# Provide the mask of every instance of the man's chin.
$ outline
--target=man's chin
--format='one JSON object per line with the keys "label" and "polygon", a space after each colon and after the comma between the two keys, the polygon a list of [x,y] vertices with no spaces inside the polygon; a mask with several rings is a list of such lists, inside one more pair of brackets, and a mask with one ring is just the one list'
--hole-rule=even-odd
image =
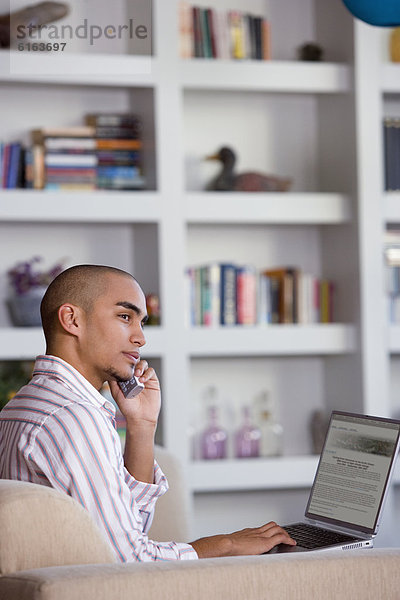
{"label": "man's chin", "polygon": [[107,373],[108,380],[113,380],[117,382],[124,382],[128,381],[132,378],[133,374],[133,368],[124,372],[114,369],[111,368],[106,371]]}

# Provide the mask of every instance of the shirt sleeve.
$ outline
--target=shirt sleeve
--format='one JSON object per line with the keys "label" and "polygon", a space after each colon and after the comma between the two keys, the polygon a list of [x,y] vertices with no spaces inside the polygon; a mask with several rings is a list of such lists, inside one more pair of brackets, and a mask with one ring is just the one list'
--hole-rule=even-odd
{"label": "shirt sleeve", "polygon": [[156,463],[154,468],[155,476],[154,483],[150,484],[137,481],[127,471],[123,465],[121,453],[116,451],[115,432],[98,410],[87,405],[73,403],[52,414],[43,424],[30,451],[29,459],[35,466],[35,470],[45,476],[51,486],[69,494],[87,509],[111,545],[120,562],[185,560],[198,558],[195,549],[189,544],[176,542],[157,542],[149,539],[146,534],[151,524],[152,516],[157,498],[167,491],[168,485],[165,477]]}
{"label": "shirt sleeve", "polygon": [[125,481],[131,493],[133,501],[137,505],[140,514],[144,533],[147,533],[151,526],[153,518],[155,506],[157,499],[167,492],[169,487],[167,480],[156,461],[154,461],[153,480],[153,484],[146,483],[135,479],[124,466],[123,468]]}

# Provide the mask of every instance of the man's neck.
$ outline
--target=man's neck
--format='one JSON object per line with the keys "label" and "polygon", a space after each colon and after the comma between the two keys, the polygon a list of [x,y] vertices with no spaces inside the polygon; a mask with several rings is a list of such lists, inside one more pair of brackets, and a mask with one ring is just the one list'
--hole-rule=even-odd
{"label": "man's neck", "polygon": [[102,381],[100,377],[95,374],[94,370],[84,363],[84,361],[79,357],[75,351],[69,351],[65,348],[61,349],[54,345],[48,345],[46,349],[46,354],[49,355],[58,357],[73,367],[77,371],[98,391],[102,388],[104,381]]}

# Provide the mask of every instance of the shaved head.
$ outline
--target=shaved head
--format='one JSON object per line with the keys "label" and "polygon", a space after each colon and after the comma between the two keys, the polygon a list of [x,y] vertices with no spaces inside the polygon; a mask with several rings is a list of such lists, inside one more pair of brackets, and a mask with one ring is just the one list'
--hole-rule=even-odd
{"label": "shaved head", "polygon": [[41,304],[41,314],[42,324],[47,344],[51,341],[53,332],[55,332],[58,321],[58,311],[61,306],[67,302],[79,307],[87,313],[90,311],[94,303],[104,292],[109,284],[109,275],[117,275],[135,280],[133,276],[126,272],[117,268],[113,267],[98,265],[77,265],[64,271],[56,277],[48,287]]}

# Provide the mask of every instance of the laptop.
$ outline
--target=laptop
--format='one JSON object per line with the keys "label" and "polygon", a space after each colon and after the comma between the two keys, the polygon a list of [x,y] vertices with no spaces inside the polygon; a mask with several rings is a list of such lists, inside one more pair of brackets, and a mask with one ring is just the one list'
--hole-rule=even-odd
{"label": "laptop", "polygon": [[296,541],[296,547],[282,544],[272,549],[269,553],[302,552],[315,550],[372,548],[374,538],[378,532],[385,500],[394,468],[400,441],[400,421],[333,410],[323,448],[305,512],[304,522],[283,526]]}

